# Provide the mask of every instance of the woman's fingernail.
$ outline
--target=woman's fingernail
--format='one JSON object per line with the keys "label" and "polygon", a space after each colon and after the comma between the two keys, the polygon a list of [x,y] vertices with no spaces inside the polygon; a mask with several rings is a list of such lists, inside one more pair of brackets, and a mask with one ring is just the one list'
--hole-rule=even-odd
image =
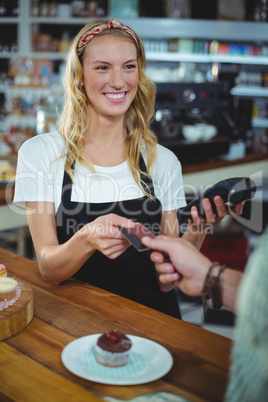
{"label": "woman's fingernail", "polygon": [[142,240],[146,242],[150,240],[151,240],[151,238],[147,236],[143,236],[145,237],[142,237]]}
{"label": "woman's fingernail", "polygon": [[131,220],[130,219],[127,223],[127,225],[132,227],[135,226],[136,226],[137,222],[135,222]]}
{"label": "woman's fingernail", "polygon": [[174,272],[174,268],[170,265],[166,265],[165,270],[167,273],[173,273]]}
{"label": "woman's fingernail", "polygon": [[196,209],[193,209],[191,212],[191,213],[193,217],[197,217],[198,215],[198,213]]}

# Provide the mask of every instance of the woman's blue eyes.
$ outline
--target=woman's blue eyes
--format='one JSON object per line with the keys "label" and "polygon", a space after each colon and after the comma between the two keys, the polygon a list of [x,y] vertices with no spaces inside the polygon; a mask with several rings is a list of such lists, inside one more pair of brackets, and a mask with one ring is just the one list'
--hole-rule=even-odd
{"label": "woman's blue eyes", "polygon": [[[100,66],[95,69],[100,70],[104,71],[109,69],[109,67],[107,66]],[[124,67],[128,70],[137,68],[136,67],[136,65],[130,64],[132,65],[127,65]]]}

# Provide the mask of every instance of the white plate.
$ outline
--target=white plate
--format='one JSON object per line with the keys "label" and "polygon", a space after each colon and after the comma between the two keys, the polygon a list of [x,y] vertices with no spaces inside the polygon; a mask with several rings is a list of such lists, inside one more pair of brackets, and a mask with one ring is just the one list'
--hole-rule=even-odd
{"label": "white plate", "polygon": [[130,385],[147,383],[158,379],[165,375],[171,368],[173,363],[173,359],[169,351],[159,344],[145,338],[129,335],[128,336],[131,340],[133,344],[130,353],[128,362],[125,366],[116,368],[105,367],[96,362],[92,349],[96,343],[97,339],[101,334],[95,334],[76,339],[68,344],[62,351],[61,358],[63,363],[67,369],[78,376],[98,383],[120,385]]}

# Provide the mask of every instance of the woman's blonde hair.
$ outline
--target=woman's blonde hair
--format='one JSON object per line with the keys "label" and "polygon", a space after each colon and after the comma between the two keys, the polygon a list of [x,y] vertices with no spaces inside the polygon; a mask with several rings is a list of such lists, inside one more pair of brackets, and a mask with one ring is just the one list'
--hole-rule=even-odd
{"label": "woman's blonde hair", "polygon": [[[141,179],[139,175],[147,173],[140,171],[139,159],[143,148],[147,157],[147,169],[150,173],[150,169],[156,158],[156,148],[157,138],[149,128],[154,116],[155,93],[156,89],[154,84],[144,73],[146,62],[144,48],[140,38],[137,36],[139,44],[139,50],[134,40],[129,34],[121,29],[107,29],[97,35],[99,36],[108,34],[117,36],[128,39],[134,43],[137,49],[138,59],[139,82],[137,92],[133,101],[126,113],[125,120],[127,131],[127,135],[125,144],[127,161],[134,179],[144,193],[150,196],[150,191],[144,190],[140,183]],[[59,130],[65,141],[67,153],[65,169],[73,180],[74,166],[76,160],[88,167],[93,173],[95,171],[92,163],[83,151],[86,131],[87,127],[87,97],[84,88],[80,84],[83,79],[83,71],[82,64],[83,52],[79,58],[77,52],[77,46],[80,38],[87,30],[109,21],[99,20],[88,24],[82,28],[75,38],[69,51],[64,84],[65,88],[65,99],[63,109],[60,118],[60,123]]]}

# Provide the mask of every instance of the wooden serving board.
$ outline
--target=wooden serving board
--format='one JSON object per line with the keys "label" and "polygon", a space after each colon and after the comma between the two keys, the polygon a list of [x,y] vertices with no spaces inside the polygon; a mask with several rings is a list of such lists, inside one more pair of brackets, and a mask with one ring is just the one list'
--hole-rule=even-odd
{"label": "wooden serving board", "polygon": [[29,285],[25,282],[13,276],[12,277],[17,281],[20,288],[21,292],[19,299],[11,306],[1,311],[0,312],[0,341],[10,337],[16,334],[26,327],[29,324],[33,317],[33,292]]}

